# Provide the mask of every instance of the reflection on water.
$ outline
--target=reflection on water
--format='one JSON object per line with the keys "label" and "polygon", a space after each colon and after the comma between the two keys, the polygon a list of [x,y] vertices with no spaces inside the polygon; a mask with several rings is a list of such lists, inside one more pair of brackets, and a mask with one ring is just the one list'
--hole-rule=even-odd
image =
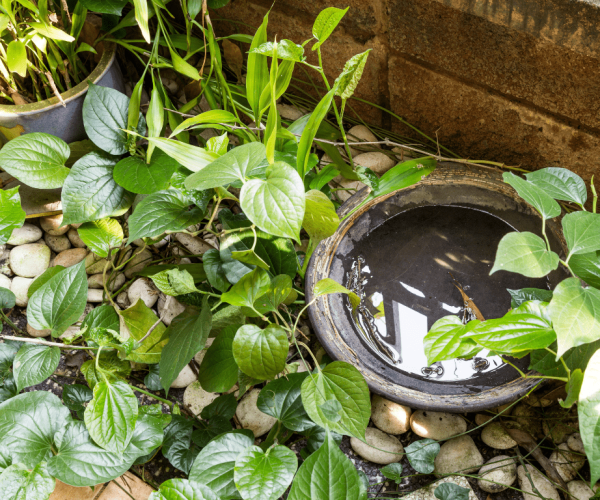
{"label": "reflection on water", "polygon": [[399,370],[440,382],[466,380],[499,368],[503,364],[499,356],[489,356],[486,350],[473,359],[445,361],[428,366],[423,347],[423,339],[435,321],[448,314],[454,314],[467,321],[472,316],[454,282],[453,275],[486,318],[500,317],[509,309],[510,299],[506,289],[527,286],[545,287],[543,280],[524,284],[521,276],[509,273],[489,274],[500,238],[514,229],[499,218],[484,212],[463,207],[431,206],[406,211],[388,220],[355,243],[346,275],[346,286],[361,297],[361,303],[352,317],[362,340],[378,357]]}

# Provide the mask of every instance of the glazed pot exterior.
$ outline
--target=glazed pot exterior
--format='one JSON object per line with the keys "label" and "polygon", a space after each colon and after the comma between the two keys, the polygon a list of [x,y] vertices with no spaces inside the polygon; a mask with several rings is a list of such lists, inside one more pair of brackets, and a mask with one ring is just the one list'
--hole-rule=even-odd
{"label": "glazed pot exterior", "polygon": [[99,63],[86,80],[61,95],[66,105],[64,107],[57,97],[34,103],[16,106],[12,105],[0,105],[0,142],[4,142],[22,134],[37,132],[44,132],[60,138],[69,143],[81,140],[86,138],[82,115],[82,109],[88,86],[88,80],[98,85],[113,88],[124,93],[125,89],[122,73],[116,60],[116,45],[107,44]]}

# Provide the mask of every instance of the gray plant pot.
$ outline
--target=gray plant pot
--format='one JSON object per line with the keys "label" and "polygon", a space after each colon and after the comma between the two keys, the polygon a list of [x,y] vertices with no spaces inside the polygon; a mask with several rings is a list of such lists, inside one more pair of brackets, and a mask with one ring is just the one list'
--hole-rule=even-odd
{"label": "gray plant pot", "polygon": [[84,139],[86,135],[83,123],[82,112],[83,103],[88,87],[88,81],[124,92],[123,76],[115,59],[117,47],[113,44],[106,44],[105,50],[97,66],[86,80],[61,95],[67,106],[62,106],[57,97],[34,103],[16,106],[12,105],[0,105],[0,126],[6,129],[0,128],[0,143],[19,135],[34,132],[42,132],[51,134],[60,138],[68,143]]}

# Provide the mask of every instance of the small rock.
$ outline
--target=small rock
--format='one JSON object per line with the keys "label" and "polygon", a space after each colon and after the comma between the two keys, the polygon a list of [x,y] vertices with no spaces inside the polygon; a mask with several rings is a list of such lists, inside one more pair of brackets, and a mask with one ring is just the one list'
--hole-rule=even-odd
{"label": "small rock", "polygon": [[106,258],[102,258],[98,256],[92,252],[87,254],[85,261],[86,274],[90,275],[102,273],[107,262],[108,262]]}
{"label": "small rock", "polygon": [[58,236],[64,234],[69,230],[70,226],[68,225],[62,225],[63,215],[59,213],[59,215],[44,217],[40,218],[40,224],[42,229],[49,234],[54,236]]}
{"label": "small rock", "polygon": [[94,309],[94,305],[90,303],[86,303],[86,305],[82,314],[79,318],[78,320],[79,322],[83,322],[86,316]]}
{"label": "small rock", "polygon": [[585,455],[584,445],[583,444],[580,433],[574,433],[569,436],[567,440],[567,444],[571,450],[581,454]]}
{"label": "small rock", "polygon": [[585,463],[585,457],[571,451],[567,443],[561,443],[556,450],[553,451],[550,457],[550,461],[554,466],[561,478],[566,482],[573,480],[577,476],[577,472],[582,468]]}
{"label": "small rock", "polygon": [[176,233],[175,236],[178,241],[193,255],[203,254],[207,251],[213,249],[213,247],[207,244],[200,238],[184,233]]}
{"label": "small rock", "polygon": [[134,246],[143,247],[145,244],[144,240],[142,238],[138,238],[132,242]]}
{"label": "small rock", "polygon": [[0,273],[9,277],[14,276],[14,273],[10,267],[9,263],[10,257],[10,250],[5,248],[0,256]]}
{"label": "small rock", "polygon": [[158,310],[159,316],[163,318],[163,321],[167,326],[170,325],[173,319],[180,314],[185,310],[185,306],[177,301],[175,297],[171,297],[168,303],[166,313],[165,311],[166,297],[162,294],[160,294],[158,300]]}
{"label": "small rock", "polygon": [[150,263],[152,259],[152,254],[149,250],[145,249],[141,251],[136,251],[135,255],[131,261],[127,265],[125,269],[125,276],[130,279],[135,273],[140,271]]}
{"label": "small rock", "polygon": [[88,289],[87,297],[87,301],[93,303],[99,303],[103,302],[103,296],[104,290],[102,289]]}
{"label": "small rock", "polygon": [[12,279],[11,286],[10,290],[15,294],[16,300],[16,305],[20,307],[26,307],[29,299],[27,294],[30,286],[34,279],[30,278],[16,277]]}
{"label": "small rock", "polygon": [[359,181],[350,180],[345,178],[340,175],[333,179],[333,182],[329,185],[335,189],[338,188],[348,189],[352,191],[341,190],[336,192],[341,201],[343,202],[359,191],[367,186],[363,182]]}
{"label": "small rock", "polygon": [[214,338],[208,338],[206,341],[204,348],[194,356],[194,359],[198,365],[201,365],[208,348],[213,344]]}
{"label": "small rock", "polygon": [[51,250],[48,246],[42,243],[33,243],[19,246],[12,249],[10,253],[10,265],[13,272],[19,276],[29,278],[39,276],[49,267]]}
{"label": "small rock", "polygon": [[77,230],[73,227],[67,232],[67,236],[73,246],[77,248],[84,248],[87,246],[86,245],[80,237]]}
{"label": "small rock", "polygon": [[579,424],[576,412],[576,407],[574,407],[567,413],[562,407],[558,406],[545,410],[544,419],[542,422],[542,427],[544,435],[551,438],[555,444],[560,444],[566,442],[568,437],[572,434],[579,431]]}
{"label": "small rock", "polygon": [[396,165],[396,161],[385,154],[380,152],[368,152],[357,155],[354,159],[354,164],[365,167],[370,169],[378,175],[382,175]]}
{"label": "small rock", "polygon": [[406,433],[410,428],[410,419],[412,411],[409,407],[392,402],[378,395],[373,395],[371,409],[371,418],[375,426],[387,433],[396,435]]}
{"label": "small rock", "polygon": [[54,265],[60,265],[66,268],[75,265],[79,263],[85,259],[88,253],[86,249],[82,248],[73,248],[62,252],[57,255],[54,260]]}
{"label": "small rock", "polygon": [[395,437],[385,433],[378,429],[370,427],[367,427],[365,434],[365,443],[355,437],[351,438],[350,443],[353,450],[360,456],[366,460],[379,464],[388,464],[400,461],[404,450],[403,446],[399,440]]}
{"label": "small rock", "polygon": [[492,419],[494,417],[491,415],[479,414],[475,414],[475,422],[477,426],[479,426],[483,425]]}
{"label": "small rock", "polygon": [[[350,128],[346,134],[349,143],[354,142],[377,142],[378,140],[376,136],[364,125],[356,125]],[[363,152],[351,146],[351,152],[354,157],[358,155]],[[367,145],[366,148],[381,147],[378,145]]]}
{"label": "small rock", "polygon": [[440,451],[434,462],[435,468],[433,473],[438,476],[460,472],[464,474],[468,473],[475,472],[482,466],[484,460],[475,443],[471,437],[467,435],[463,435],[449,440],[441,446]]}
{"label": "small rock", "polygon": [[51,333],[51,329],[36,330],[28,323],[26,327],[27,332],[30,336],[40,338],[49,336]]}
{"label": "small rock", "polygon": [[495,413],[496,414],[503,414],[501,415],[506,416],[510,415],[515,405],[512,403],[508,403],[504,405],[502,405],[491,410],[491,412]]}
{"label": "small rock", "polygon": [[481,489],[489,493],[497,493],[505,490],[514,483],[517,477],[517,469],[514,457],[510,457],[506,455],[500,455],[491,459],[483,465],[479,471],[480,478],[478,480],[478,484]]}
{"label": "small rock", "polygon": [[137,278],[129,288],[127,292],[130,303],[134,304],[139,299],[141,299],[147,307],[151,308],[155,304],[158,299],[158,292],[154,285],[150,280],[143,278]]}
{"label": "small rock", "polygon": [[483,428],[481,435],[482,442],[495,449],[504,450],[512,448],[517,445],[517,444],[499,422],[491,422]]}
{"label": "small rock", "polygon": [[58,236],[53,236],[47,233],[44,238],[45,242],[51,249],[53,252],[60,253],[69,249],[71,246],[70,240],[64,235]]}
{"label": "small rock", "polygon": [[131,305],[129,301],[128,295],[126,291],[119,293],[116,298],[116,301],[118,305],[124,309],[128,308]]}
{"label": "small rock", "polygon": [[589,500],[598,490],[600,486],[599,484],[594,485],[593,490],[589,488],[589,484],[586,482],[581,480],[574,480],[567,483],[567,489],[570,496],[573,500]]}
{"label": "small rock", "polygon": [[166,237],[161,239],[157,241],[151,245],[152,247],[158,249],[162,248],[168,244],[169,242],[169,238],[168,236]]}
{"label": "small rock", "polygon": [[276,108],[277,108],[281,117],[286,120],[294,121],[302,117],[304,113],[296,107],[292,105],[282,104],[277,104]]}
{"label": "small rock", "polygon": [[171,385],[170,388],[177,389],[189,387],[188,386],[192,383],[197,380],[197,378],[193,371],[188,364],[183,369],[176,378]]}
{"label": "small rock", "polygon": [[2,274],[0,274],[0,287],[5,288],[10,290],[11,288],[11,284],[12,282],[10,278]]}
{"label": "small rock", "polygon": [[13,230],[10,238],[6,243],[9,245],[17,246],[35,242],[39,240],[42,236],[42,230],[38,227],[30,223],[26,223],[21,227]]}
{"label": "small rock", "polygon": [[[533,489],[531,483],[532,482],[535,487],[545,499],[560,500],[560,497],[557,490],[553,485],[539,470],[528,464],[527,469],[522,465],[517,468],[517,472],[520,488],[523,492],[524,500],[540,500],[538,494]],[[532,479],[531,482],[527,476],[527,471]]]}
{"label": "small rock", "polygon": [[540,438],[542,435],[540,416],[534,408],[526,404],[522,403],[514,407],[512,414],[515,418],[515,420],[521,430],[529,433],[535,438]]}
{"label": "small rock", "polygon": [[439,441],[448,439],[458,434],[464,433],[467,429],[467,424],[464,418],[459,415],[443,412],[435,412],[418,410],[412,414],[410,424],[414,433],[421,437],[433,439]]}
{"label": "small rock", "polygon": [[236,410],[236,415],[240,423],[244,429],[250,429],[257,438],[267,433],[277,421],[276,419],[260,411],[257,407],[257,399],[261,389],[252,389],[240,402]]}
{"label": "small rock", "polygon": [[201,386],[199,382],[196,381],[187,386],[183,396],[183,404],[192,411],[195,415],[199,415],[204,407],[208,405],[218,397],[218,394],[206,392]]}
{"label": "small rock", "polygon": [[[99,289],[103,288],[103,273],[98,273],[88,277],[88,287],[91,288]],[[113,276],[113,280],[110,284],[108,288],[112,291],[118,290],[125,283],[126,279],[124,273],[120,273]],[[109,279],[109,274],[107,274],[107,279]]]}
{"label": "small rock", "polygon": [[78,326],[74,326],[74,325],[68,328],[64,333],[59,336],[60,339],[69,339],[78,336],[81,330],[82,329]]}

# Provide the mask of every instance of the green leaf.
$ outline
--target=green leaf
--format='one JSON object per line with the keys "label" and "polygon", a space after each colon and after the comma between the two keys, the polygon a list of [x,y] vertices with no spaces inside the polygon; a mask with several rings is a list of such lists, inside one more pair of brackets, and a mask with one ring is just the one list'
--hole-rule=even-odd
{"label": "green leaf", "polygon": [[330,278],[324,278],[315,284],[313,291],[314,296],[317,297],[324,295],[338,293],[342,293],[347,294],[354,310],[360,303],[360,299],[357,294],[349,290]]}
{"label": "green leaf", "polygon": [[62,194],[63,218],[64,224],[80,223],[121,215],[127,211],[133,202],[134,196],[116,183],[113,178],[113,172],[116,160],[112,157],[104,153],[89,153],[74,164],[64,184]]}
{"label": "green leaf", "polygon": [[458,358],[469,358],[481,350],[473,339],[463,337],[473,329],[479,322],[479,320],[470,321],[465,326],[457,316],[451,315],[437,320],[423,339],[424,348],[428,364],[430,365],[436,362],[450,360]]}
{"label": "green leaf", "polygon": [[[218,416],[213,416],[209,422],[198,422],[197,429],[192,434],[192,439],[195,444],[201,448],[203,448],[209,444],[214,438],[222,434],[232,431],[232,426],[229,420],[224,417]],[[236,405],[237,407],[237,400]]]}
{"label": "green leaf", "polygon": [[77,412],[84,411],[87,403],[92,400],[93,396],[92,390],[86,386],[79,384],[74,384],[72,385],[68,385],[63,388],[63,393],[62,395],[65,406],[71,410]]}
{"label": "green leaf", "polygon": [[[254,309],[262,314],[277,311],[278,307],[286,300],[292,291],[292,279],[287,275],[278,275],[271,280],[271,284],[266,294],[256,300],[254,304]],[[247,311],[249,316],[255,316],[254,311]]]}
{"label": "green leaf", "polygon": [[179,415],[173,415],[171,422],[165,430],[162,453],[169,461],[173,466],[188,474],[199,451],[192,443],[192,436],[193,426],[192,422]]}
{"label": "green leaf", "polygon": [[[121,155],[128,152],[128,134],[124,131],[127,129],[129,97],[114,89],[97,85],[89,82],[89,87],[84,102],[82,111],[85,130],[89,138],[102,150],[112,155]],[[142,126],[143,118],[138,125],[138,131]]]}
{"label": "green leaf", "polygon": [[65,332],[67,328],[74,324],[83,313],[87,302],[87,276],[85,270],[85,260],[78,264],[65,269],[51,278],[36,291],[32,294],[27,306],[27,318],[32,327],[39,330],[50,329],[52,336],[58,336]]}
{"label": "green leaf", "polygon": [[559,204],[544,191],[531,182],[526,181],[510,172],[504,172],[503,177],[504,181],[512,186],[523,199],[531,205],[541,214],[544,219],[548,219],[556,217],[561,214],[561,209]]}
{"label": "green leaf", "polygon": [[564,168],[550,167],[525,174],[528,181],[541,189],[552,198],[565,201],[570,201],[583,206],[587,200],[587,191],[584,181],[576,174]]}
{"label": "green leaf", "polygon": [[372,49],[369,49],[362,53],[357,54],[347,61],[341,73],[334,83],[335,95],[341,97],[344,101],[351,98],[362,76],[367,60],[369,53]]}
{"label": "green leaf", "polygon": [[401,483],[403,478],[402,473],[403,469],[401,463],[391,463],[380,469],[380,471],[383,475],[385,477],[397,483]]}
{"label": "green leaf", "polygon": [[329,198],[323,192],[316,190],[310,190],[305,195],[306,201],[304,219],[302,223],[302,227],[313,241],[314,245],[326,238],[333,235],[339,226],[339,218],[335,210],[335,207]]}
{"label": "green leaf", "polygon": [[[364,439],[365,431],[369,421],[371,408],[368,388],[363,376],[356,368],[346,362],[336,361],[329,364],[319,373],[306,378],[302,385],[301,391],[303,404],[309,416],[314,422],[323,427],[327,426],[332,430],[341,434]],[[335,423],[327,419],[320,407],[323,403],[333,399],[337,400],[342,406],[340,413],[341,419]]]}
{"label": "green leaf", "polygon": [[170,180],[173,174],[179,167],[178,162],[162,151],[159,150],[154,152],[149,163],[146,163],[142,158],[133,156],[121,159],[114,167],[113,176],[116,183],[130,192],[141,194],[151,194],[168,188]]}
{"label": "green leaf", "polygon": [[123,230],[118,221],[114,219],[108,218],[84,223],[78,229],[78,233],[81,239],[90,249],[94,253],[100,257],[107,258],[110,248],[118,248],[121,244],[124,237]]}
{"label": "green leaf", "polygon": [[259,46],[250,50],[250,54],[260,54],[272,57],[276,46],[277,58],[297,62],[302,62],[306,59],[304,55],[304,46],[298,45],[291,41],[286,39],[282,39],[278,42],[264,42]]}
{"label": "green leaf", "polygon": [[[284,60],[278,65],[275,86],[275,100],[279,99],[285,92],[288,88],[292,77],[295,65],[295,61]],[[272,100],[272,96],[271,94],[272,90],[271,85],[267,85],[263,90],[260,96],[259,108],[263,114],[271,104]]]}
{"label": "green leaf", "polygon": [[180,271],[185,271],[191,275],[195,283],[201,283],[207,279],[203,264],[199,263],[192,264],[166,264],[149,266],[136,273],[136,276],[150,277],[163,271],[177,269]]}
{"label": "green leaf", "polygon": [[233,354],[233,340],[240,325],[232,325],[225,328],[220,332],[206,352],[198,371],[198,379],[202,387],[205,391],[219,393],[226,392],[234,386],[238,378],[238,367]]}
{"label": "green leaf", "polygon": [[346,13],[348,11],[349,7],[345,9],[340,9],[333,7],[328,7],[320,12],[315,21],[312,28],[312,33],[317,42],[313,45],[312,50],[317,50],[332,33]]}
{"label": "green leaf", "polygon": [[96,370],[95,364],[95,360],[90,360],[83,363],[81,367],[81,371],[85,378],[89,386],[93,389],[98,382],[104,380],[104,376],[111,381],[121,379],[126,380],[131,373],[131,365],[130,361],[120,359],[117,351],[111,351],[103,350],[100,354],[98,363],[102,373]]}
{"label": "green leaf", "polygon": [[501,354],[509,354],[520,357],[532,350],[546,348],[556,339],[556,335],[549,320],[533,314],[526,314],[510,313],[501,318],[493,319],[481,322],[465,335],[481,346]]}
{"label": "green leaf", "polygon": [[95,308],[87,314],[82,324],[82,327],[88,327],[88,329],[110,329],[118,332],[120,324],[118,315],[113,306],[106,304]]}
{"label": "green leaf", "polygon": [[14,464],[6,468],[0,476],[0,489],[5,500],[48,500],[55,488],[55,479],[48,474],[46,463],[42,462],[37,465],[31,472],[23,464]]}
{"label": "green leaf", "polygon": [[379,185],[379,178],[375,172],[369,168],[360,166],[356,166],[355,171],[358,178],[361,181],[373,190],[377,190]]}
{"label": "green leaf", "polygon": [[600,250],[600,214],[596,214],[588,212],[580,211],[567,214],[562,220],[563,233],[569,249],[569,255],[566,262],[568,262],[570,257],[574,254],[584,254]]}
{"label": "green leaf", "polygon": [[186,271],[175,268],[173,269],[166,269],[150,276],[150,277],[158,289],[166,295],[177,296],[197,292],[199,290],[195,287],[193,275]]}
{"label": "green leaf", "polygon": [[565,401],[559,400],[560,405],[564,408],[570,408],[574,404],[578,402],[581,389],[584,377],[582,370],[576,368],[571,374],[571,376],[565,387],[567,394]]}
{"label": "green leaf", "polygon": [[[132,306],[120,313],[131,335],[135,340],[139,341],[145,336],[148,331],[156,322],[158,318],[154,312],[144,304],[143,300],[139,300]],[[162,340],[166,328],[161,321],[141,346],[130,354],[129,359],[135,362],[151,364],[158,363],[161,357],[161,352],[167,340]]]}
{"label": "green leaf", "polygon": [[578,410],[581,437],[584,445],[585,452],[590,464],[591,479],[590,483],[594,485],[600,477],[600,433],[598,430],[600,427],[600,349],[592,357],[586,371],[579,395]]}
{"label": "green leaf", "polygon": [[127,447],[132,437],[138,415],[138,401],[131,388],[126,382],[120,381],[109,382],[104,380],[94,385],[94,397],[85,410],[84,417],[86,426],[93,440],[104,449],[119,454],[123,453]]}
{"label": "green leaf", "polygon": [[231,257],[234,259],[251,266],[256,266],[269,271],[269,265],[256,254],[254,250],[250,249],[249,250],[235,251],[231,252]]}
{"label": "green leaf", "polygon": [[148,365],[149,370],[148,374],[144,378],[144,385],[151,391],[160,391],[162,388],[160,380],[159,372],[160,366],[159,364]]}
{"label": "green leaf", "polygon": [[596,288],[600,288],[600,251],[591,252],[591,253],[572,255],[569,261],[569,265],[571,269],[576,275],[587,283],[587,284]]}
{"label": "green leaf", "polygon": [[254,175],[258,172],[266,157],[266,148],[262,143],[256,142],[241,145],[233,149],[198,171],[188,177],[185,182],[185,188],[190,189],[203,190],[227,185],[237,181],[245,181],[247,177]]}
{"label": "green leaf", "polygon": [[241,306],[252,307],[255,301],[269,290],[271,282],[267,273],[264,269],[256,268],[252,271],[244,276],[227,292],[222,294],[221,301],[236,306]]}
{"label": "green leaf", "polygon": [[18,395],[6,401],[0,405],[0,434],[2,438],[2,445],[8,449],[12,457],[13,463],[20,463],[32,470],[37,464],[48,459],[52,456],[53,436],[71,420],[69,410],[63,406],[57,396],[45,391],[36,391]]}
{"label": "green leaf", "polygon": [[319,405],[319,408],[326,419],[332,422],[338,422],[341,418],[340,412],[342,408],[341,404],[335,399],[331,399],[324,402],[323,404]]}
{"label": "green leaf", "polygon": [[302,178],[306,175],[310,152],[312,144],[321,123],[326,117],[335,93],[335,88],[333,88],[323,97],[312,112],[302,133],[298,146],[296,169]]}
{"label": "green leaf", "polygon": [[197,69],[193,66],[187,62],[174,50],[170,49],[171,60],[174,70],[183,75],[195,81],[200,80],[200,75]]}
{"label": "green leaf", "polygon": [[26,213],[21,207],[21,202],[19,192],[19,186],[11,189],[0,190],[0,245],[5,244],[10,238],[14,229],[21,227],[25,221]]}
{"label": "green leaf", "polygon": [[234,483],[244,500],[253,500],[258,498],[268,500],[278,500],[291,483],[298,466],[298,461],[294,452],[285,446],[277,445],[264,452],[259,446],[252,446],[237,457],[234,469]]}
{"label": "green leaf", "polygon": [[201,415],[201,419],[209,420],[216,416],[228,420],[232,419],[235,414],[237,406],[237,397],[233,394],[225,394],[220,396],[202,410]]}
{"label": "green leaf", "polygon": [[440,444],[432,439],[423,439],[414,442],[405,448],[406,456],[412,468],[421,473],[426,474],[430,474],[435,470],[434,461],[440,450]]}
{"label": "green leaf", "polygon": [[233,355],[238,366],[242,372],[258,380],[271,380],[284,369],[289,347],[288,337],[284,329],[274,324],[269,324],[266,328],[262,329],[255,325],[244,325],[238,329],[233,342]]}
{"label": "green leaf", "polygon": [[220,498],[236,498],[238,493],[234,483],[234,468],[237,457],[253,445],[253,440],[245,434],[231,432],[216,438],[205,447],[196,458],[189,474],[190,481],[194,481],[205,485],[212,489]]}
{"label": "green leaf", "polygon": [[153,493],[148,500],[220,500],[218,496],[209,488],[202,484],[184,479],[175,479],[168,480],[161,484],[158,493]]}
{"label": "green leaf", "polygon": [[246,96],[252,110],[256,124],[261,121],[260,97],[264,89],[269,86],[269,73],[267,57],[261,54],[254,53],[253,50],[260,46],[267,41],[267,35],[268,13],[264,17],[263,21],[257,30],[253,38],[248,55],[246,81]]}
{"label": "green leaf", "polygon": [[154,193],[144,198],[136,207],[128,221],[129,227],[129,243],[139,238],[159,236],[166,231],[181,231],[192,225],[201,222],[204,216],[204,211],[197,207],[188,210],[189,202],[178,190],[167,190]]}
{"label": "green leaf", "polygon": [[11,72],[15,72],[24,78],[27,76],[27,67],[28,63],[26,47],[25,43],[19,40],[12,40],[6,48],[6,61],[8,68]]}
{"label": "green leaf", "polygon": [[71,43],[75,40],[74,38],[65,32],[48,24],[46,24],[35,22],[30,22],[29,25],[31,27],[38,33],[43,36],[50,39],[63,41]]}
{"label": "green leaf", "polygon": [[49,134],[36,132],[20,136],[6,143],[0,151],[0,163],[6,172],[31,187],[41,189],[52,189],[61,187],[69,174],[70,170],[64,166],[70,154],[69,146],[62,140]]}
{"label": "green leaf", "polygon": [[170,339],[163,349],[160,364],[160,375],[162,387],[168,393],[170,387],[181,371],[204,346],[212,325],[212,316],[207,296],[205,296],[201,310],[193,307],[188,307],[172,321],[164,334]]}
{"label": "green leaf", "polygon": [[30,299],[34,292],[40,288],[44,284],[61,271],[65,269],[65,267],[57,265],[47,269],[39,276],[32,282],[28,290],[28,296]]}
{"label": "green leaf", "polygon": [[158,137],[154,138],[148,137],[148,142],[161,150],[180,164],[193,172],[197,172],[211,163],[219,157],[214,153],[210,152],[203,148],[184,143],[178,140]]}
{"label": "green leaf", "polygon": [[224,110],[216,109],[204,112],[185,120],[172,132],[170,137],[174,137],[184,130],[191,128],[195,128],[199,125],[208,124],[235,123],[237,120],[235,116],[230,112]]}
{"label": "green leaf", "polygon": [[533,288],[524,288],[519,290],[515,290],[507,289],[507,290],[511,296],[511,308],[517,308],[525,302],[532,300],[538,300],[542,302],[549,302],[552,298],[552,291],[548,290]]}
{"label": "green leaf", "polygon": [[11,308],[15,306],[16,298],[12,291],[4,287],[0,287],[0,309],[4,309]]}
{"label": "green leaf", "polygon": [[65,166],[70,168],[77,161],[87,154],[91,152],[101,152],[102,150],[96,146],[93,142],[86,138],[85,140],[73,142],[68,144],[70,150],[70,154]]}
{"label": "green leaf", "polygon": [[557,359],[571,348],[600,339],[600,291],[593,288],[583,288],[578,278],[568,278],[563,281],[555,288],[553,297],[548,307],[548,311],[557,335]]}
{"label": "green leaf", "polygon": [[[544,349],[532,352],[530,356],[530,368],[537,371],[544,375],[559,377],[568,377],[561,360],[557,360],[553,354]],[[562,357],[568,367],[572,371],[579,369],[584,372],[592,355],[600,348],[600,340],[588,344],[584,344],[568,350]],[[557,349],[557,344],[553,343],[549,348],[555,353]]]}
{"label": "green leaf", "polygon": [[11,370],[14,359],[18,351],[23,345],[21,342],[11,341],[5,341],[2,343],[0,343],[0,387],[8,377],[12,376],[12,370]]}
{"label": "green leaf", "polygon": [[288,500],[303,500],[307,499],[332,500],[366,500],[366,494],[361,491],[359,475],[354,465],[342,452],[332,437],[331,432],[327,431],[326,437],[322,446],[304,461],[297,473],[292,485]]}
{"label": "green leaf", "polygon": [[211,286],[219,291],[224,292],[229,288],[230,284],[227,280],[223,267],[223,263],[221,260],[219,250],[213,249],[203,253],[202,259],[207,278]]}
{"label": "green leaf", "polygon": [[47,379],[57,369],[60,359],[60,349],[57,347],[53,347],[31,344],[24,344],[19,350],[14,360],[13,367],[14,378],[19,392],[23,389],[40,383]]}
{"label": "green leaf", "polygon": [[123,7],[129,2],[126,0],[81,0],[82,5],[92,12],[112,15],[121,16],[122,11]]}
{"label": "green leaf", "polygon": [[529,232],[512,232],[505,235],[499,243],[495,260],[492,270],[490,271],[490,275],[497,271],[501,270],[518,273],[531,278],[540,278],[545,276],[558,267],[559,257],[555,252],[547,250],[546,243],[538,236]]}
{"label": "green leaf", "polygon": [[454,483],[448,482],[450,483],[443,483],[437,486],[434,492],[435,497],[441,500],[469,500],[469,495],[470,489],[462,487]]}
{"label": "green leaf", "polygon": [[304,188],[301,178],[293,168],[282,162],[277,162],[267,168],[266,180],[253,179],[245,183],[241,190],[240,201],[242,209],[249,219],[267,233],[286,238],[290,238],[300,241],[299,235],[304,215],[305,205]]}

